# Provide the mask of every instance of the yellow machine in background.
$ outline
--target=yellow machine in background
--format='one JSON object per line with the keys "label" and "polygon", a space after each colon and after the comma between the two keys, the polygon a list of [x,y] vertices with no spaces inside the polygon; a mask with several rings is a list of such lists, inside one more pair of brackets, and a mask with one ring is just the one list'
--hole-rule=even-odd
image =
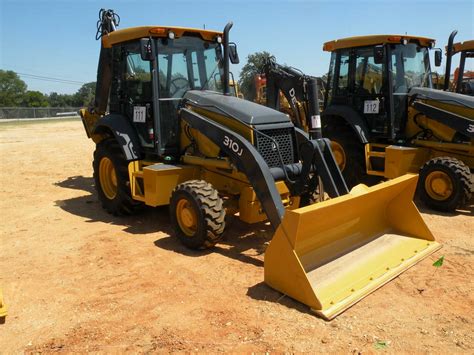
{"label": "yellow machine in background", "polygon": [[[332,53],[324,109],[321,116],[323,124],[323,136],[331,139],[334,153],[347,183],[352,186],[363,181],[373,182],[370,177],[394,178],[407,173],[420,173],[418,190],[420,197],[426,205],[437,210],[450,211],[463,206],[469,201],[474,190],[474,184],[471,172],[474,167],[474,97],[432,89],[432,79],[428,50],[434,46],[434,40],[422,37],[402,35],[376,35],[346,38],[325,43],[323,49]],[[441,51],[436,49],[435,54],[437,65],[441,64]]]}
{"label": "yellow machine in background", "polygon": [[[474,96],[474,71],[467,70],[470,68],[474,68],[474,40],[470,40],[462,42],[454,43],[454,39],[457,34],[456,30],[450,34],[446,48],[447,64],[446,62],[445,79],[443,88],[446,92],[448,90],[465,95]],[[459,65],[455,70],[453,79],[451,82],[451,71],[452,57],[457,54],[459,54]]]}
{"label": "yellow machine in background", "polygon": [[[93,162],[95,185],[99,199],[109,214],[122,215],[135,213],[145,206],[169,206],[170,217],[176,237],[192,250],[210,248],[221,240],[226,224],[225,215],[235,215],[247,224],[268,220],[276,233],[265,255],[265,281],[272,287],[306,304],[323,317],[330,319],[440,247],[426,226],[412,201],[417,176],[405,176],[371,188],[360,185],[349,192],[331,152],[329,140],[311,139],[302,131],[297,129],[285,114],[230,95],[229,62],[237,63],[236,47],[229,44],[230,22],[222,32],[174,27],[152,26],[115,30],[116,16],[112,10],[101,10],[98,33],[102,41],[94,108],[80,110],[87,135],[97,144]],[[308,198],[316,189],[320,179],[324,183],[325,191],[333,199],[313,205]]]}
{"label": "yellow machine in background", "polygon": [[241,91],[240,92],[240,87],[237,81],[236,81],[232,78],[229,82],[230,90],[230,94],[236,97],[241,98],[243,99],[243,95]]}
{"label": "yellow machine in background", "polygon": [[0,291],[0,324],[6,323],[5,322],[5,320],[8,313],[7,311],[7,307],[3,300],[3,294],[1,288]]}

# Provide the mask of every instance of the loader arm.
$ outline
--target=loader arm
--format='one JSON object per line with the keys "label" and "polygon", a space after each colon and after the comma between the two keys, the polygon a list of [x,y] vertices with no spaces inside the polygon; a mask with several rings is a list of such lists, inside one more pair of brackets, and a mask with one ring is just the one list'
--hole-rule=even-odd
{"label": "loader arm", "polygon": [[[277,168],[270,169],[255,147],[245,138],[231,130],[185,107],[181,112],[181,118],[193,128],[202,133],[222,149],[231,159],[239,171],[243,172],[248,178],[272,226],[276,230],[279,226],[285,214],[285,210],[279,193],[275,186],[275,179],[285,179],[289,188],[294,194],[299,195],[303,192],[311,171],[316,167],[316,172],[320,175],[327,192],[331,197],[335,197],[347,194],[348,190],[332,154],[329,141],[324,139],[314,140],[309,140],[303,131],[297,130],[297,139],[302,151],[303,162]],[[295,180],[288,181],[289,177]]]}
{"label": "loader arm", "polygon": [[473,120],[468,118],[436,107],[420,101],[415,101],[413,105],[415,109],[422,113],[426,116],[451,128],[469,138],[474,139],[474,125]]}

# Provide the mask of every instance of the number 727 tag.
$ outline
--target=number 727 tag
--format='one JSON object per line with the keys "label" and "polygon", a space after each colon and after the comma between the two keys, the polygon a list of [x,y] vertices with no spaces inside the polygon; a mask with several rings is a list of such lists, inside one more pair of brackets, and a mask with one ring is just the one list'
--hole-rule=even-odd
{"label": "number 727 tag", "polygon": [[379,101],[377,100],[365,100],[364,103],[364,114],[375,114],[379,113]]}

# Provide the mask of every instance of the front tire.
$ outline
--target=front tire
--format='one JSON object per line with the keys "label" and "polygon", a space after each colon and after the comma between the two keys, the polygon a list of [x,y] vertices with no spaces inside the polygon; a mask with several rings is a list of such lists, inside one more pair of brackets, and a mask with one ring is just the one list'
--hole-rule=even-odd
{"label": "front tire", "polygon": [[420,198],[427,206],[435,210],[446,212],[450,212],[468,203],[472,195],[474,188],[470,169],[461,161],[455,158],[449,157],[437,157],[426,162],[420,170],[418,186],[418,190]]}
{"label": "front tire", "polygon": [[140,210],[143,205],[141,202],[133,200],[131,196],[130,186],[127,161],[117,141],[113,139],[106,139],[98,144],[94,153],[94,159],[93,164],[95,185],[99,199],[104,209],[109,213],[117,216],[134,214]]}
{"label": "front tire", "polygon": [[172,224],[176,232],[178,239],[187,247],[191,249],[205,249],[213,247],[222,237],[225,226],[225,211],[222,200],[212,185],[202,180],[191,180],[177,185],[172,194],[170,204],[170,215]]}

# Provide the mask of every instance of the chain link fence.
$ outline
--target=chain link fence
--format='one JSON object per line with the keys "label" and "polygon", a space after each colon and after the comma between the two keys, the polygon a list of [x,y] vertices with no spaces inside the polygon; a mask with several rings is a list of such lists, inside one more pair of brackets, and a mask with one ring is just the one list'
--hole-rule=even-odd
{"label": "chain link fence", "polygon": [[5,119],[21,119],[58,118],[63,117],[78,116],[78,112],[81,107],[44,107],[36,108],[14,107],[0,107],[0,120]]}

